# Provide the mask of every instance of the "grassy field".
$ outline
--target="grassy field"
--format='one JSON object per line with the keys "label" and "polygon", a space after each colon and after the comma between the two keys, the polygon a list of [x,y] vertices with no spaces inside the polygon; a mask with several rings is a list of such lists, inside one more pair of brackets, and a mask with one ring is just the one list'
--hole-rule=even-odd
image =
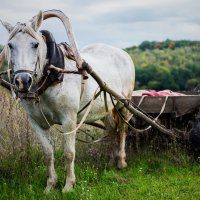
{"label": "grassy field", "polygon": [[185,154],[180,152],[174,157],[172,153],[148,151],[144,151],[143,153],[137,154],[133,152],[129,152],[128,157],[128,168],[120,171],[111,166],[107,166],[107,157],[100,157],[95,160],[89,156],[85,159],[81,156],[77,155],[76,167],[75,168],[77,179],[76,187],[74,191],[63,195],[61,191],[64,184],[65,177],[63,160],[61,151],[56,151],[56,168],[58,175],[58,183],[55,189],[47,195],[43,195],[43,191],[46,183],[46,169],[43,163],[43,158],[42,153],[38,150],[31,150],[31,154],[27,157],[24,155],[18,155],[17,158],[11,158],[1,161],[0,166],[0,200],[17,199],[23,200],[27,199],[31,200],[36,199],[68,199],[85,200],[89,199],[94,200],[119,200],[136,200],[167,199],[196,200],[200,199],[200,162],[191,162]]}

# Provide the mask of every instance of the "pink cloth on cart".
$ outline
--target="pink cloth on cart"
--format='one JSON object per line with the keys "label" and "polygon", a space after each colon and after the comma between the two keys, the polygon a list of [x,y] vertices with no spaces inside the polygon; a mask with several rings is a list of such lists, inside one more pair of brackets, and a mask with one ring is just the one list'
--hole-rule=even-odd
{"label": "pink cloth on cart", "polygon": [[181,93],[175,92],[174,92],[170,90],[166,89],[168,90],[159,91],[149,90],[144,90],[139,93],[136,92],[138,91],[134,91],[133,93],[133,96],[184,96],[186,95]]}

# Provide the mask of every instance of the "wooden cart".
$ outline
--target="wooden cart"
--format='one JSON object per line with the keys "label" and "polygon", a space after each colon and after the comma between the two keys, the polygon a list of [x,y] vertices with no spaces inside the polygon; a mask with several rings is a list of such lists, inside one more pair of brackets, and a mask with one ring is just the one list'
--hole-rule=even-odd
{"label": "wooden cart", "polygon": [[[199,108],[200,108],[200,93],[196,92],[191,93],[182,93],[186,95],[182,96],[138,96],[133,96],[131,101],[135,104],[136,108],[139,104],[139,108],[146,113],[151,114],[158,114],[160,113],[164,103],[166,102],[165,108],[163,112],[163,114],[169,114],[173,117],[179,117],[187,114],[192,113]],[[141,98],[143,98],[141,103]]]}
{"label": "wooden cart", "polygon": [[[144,96],[138,95],[131,98],[135,108],[139,109],[143,112],[148,115],[154,120],[159,114],[157,121],[162,124],[167,128],[174,131],[180,138],[178,140],[187,145],[194,141],[200,148],[200,129],[194,131],[195,127],[195,122],[200,119],[200,111],[199,113],[200,105],[200,92],[187,93],[183,96]],[[145,129],[150,126],[140,118],[133,116],[129,123],[139,130],[145,130],[140,132],[135,132],[129,128],[128,133],[127,141],[129,145],[133,145],[139,148],[139,144],[144,143],[153,143],[155,146],[155,143],[159,143],[160,146],[164,145],[168,145],[169,140],[173,140],[175,138],[171,138],[163,134],[157,130],[153,128]]]}

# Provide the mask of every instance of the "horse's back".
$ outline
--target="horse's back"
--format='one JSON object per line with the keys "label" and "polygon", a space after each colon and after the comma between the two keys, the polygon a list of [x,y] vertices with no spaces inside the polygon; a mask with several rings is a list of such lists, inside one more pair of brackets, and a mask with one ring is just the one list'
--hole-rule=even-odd
{"label": "horse's back", "polygon": [[117,92],[121,94],[123,94],[127,96],[132,91],[134,87],[135,77],[134,65],[131,58],[130,57],[126,52],[121,49],[104,44],[93,44],[88,46],[87,46],[81,50],[81,54],[84,60],[85,58],[86,62],[88,62],[97,73],[108,85],[110,87]]}

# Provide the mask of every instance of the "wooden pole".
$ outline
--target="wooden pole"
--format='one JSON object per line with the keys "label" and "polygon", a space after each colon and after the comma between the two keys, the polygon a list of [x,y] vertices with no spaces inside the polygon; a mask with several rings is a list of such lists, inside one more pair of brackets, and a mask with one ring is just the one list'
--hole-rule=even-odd
{"label": "wooden pole", "polygon": [[11,91],[11,84],[8,82],[0,78],[0,85],[4,87],[10,91]]}

